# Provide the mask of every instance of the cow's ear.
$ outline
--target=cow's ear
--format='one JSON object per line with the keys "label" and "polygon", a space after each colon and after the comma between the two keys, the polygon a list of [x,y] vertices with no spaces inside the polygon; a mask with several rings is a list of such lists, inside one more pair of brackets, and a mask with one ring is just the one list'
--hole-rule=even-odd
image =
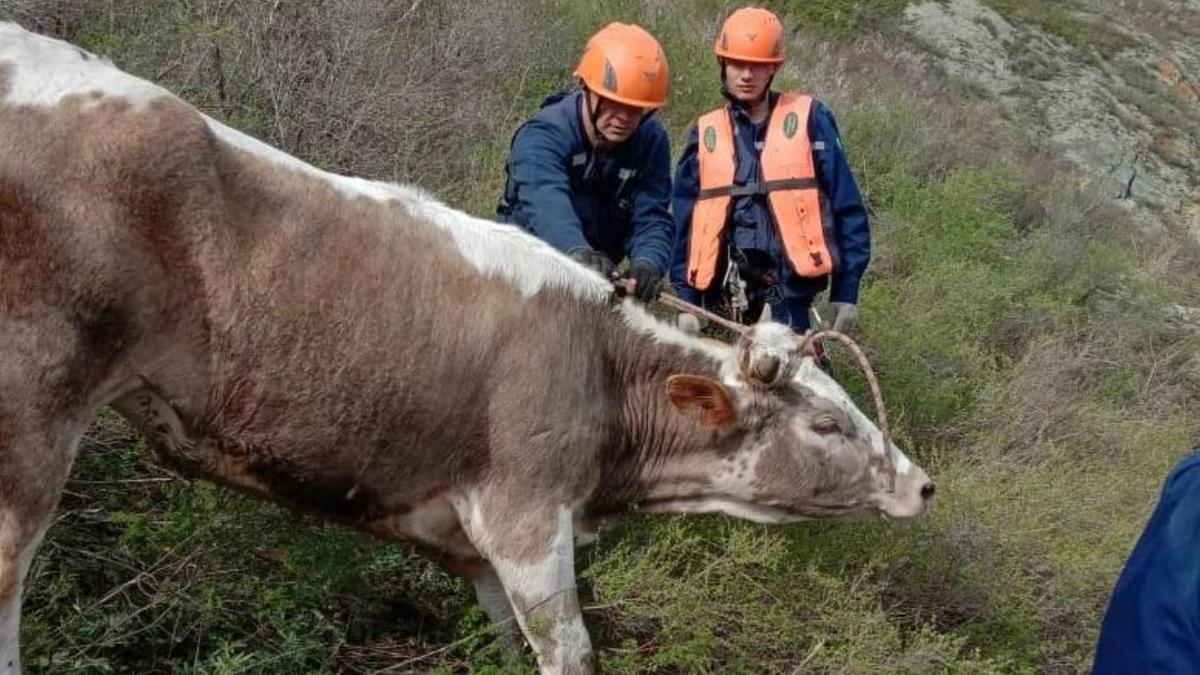
{"label": "cow's ear", "polygon": [[669,377],[667,381],[667,394],[673,406],[684,414],[696,417],[704,426],[721,427],[733,424],[736,419],[736,413],[730,394],[722,384],[710,378],[692,375],[677,374]]}

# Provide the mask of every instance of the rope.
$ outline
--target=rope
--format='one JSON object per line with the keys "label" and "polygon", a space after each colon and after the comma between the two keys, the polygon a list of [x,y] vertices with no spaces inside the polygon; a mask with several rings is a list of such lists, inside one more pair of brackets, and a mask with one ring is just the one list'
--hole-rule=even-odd
{"label": "rope", "polygon": [[891,437],[888,425],[886,406],[884,402],[880,385],[868,357],[858,344],[846,334],[832,330],[822,330],[808,333],[801,343],[801,352],[808,348],[811,343],[817,339],[830,338],[843,344],[854,354],[862,368],[872,394],[873,402],[878,420],[877,424],[882,436],[889,483],[889,492],[895,492],[896,469],[891,451]]}
{"label": "rope", "polygon": [[744,335],[749,332],[749,327],[727,319],[721,316],[685,301],[675,296],[660,295],[658,299],[661,303],[680,311],[687,312],[728,329],[740,335]]}

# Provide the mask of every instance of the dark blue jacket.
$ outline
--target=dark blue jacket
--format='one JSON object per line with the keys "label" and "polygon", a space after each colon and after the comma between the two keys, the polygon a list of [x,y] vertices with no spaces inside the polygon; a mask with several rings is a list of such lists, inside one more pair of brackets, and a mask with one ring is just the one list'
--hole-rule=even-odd
{"label": "dark blue jacket", "polygon": [[1147,523],[1114,588],[1101,629],[1094,664],[1094,675],[1123,675],[1200,673],[1200,455],[1199,451],[1180,461],[1165,481],[1157,507]]}
{"label": "dark blue jacket", "polygon": [[499,220],[517,224],[565,253],[585,246],[605,253],[616,264],[628,255],[631,260],[649,261],[663,274],[667,270],[674,236],[670,208],[671,175],[669,139],[660,121],[654,116],[647,118],[627,141],[601,154],[595,152],[585,134],[580,106],[581,92],[555,94],[544,101],[541,111],[516,131],[506,169],[507,179],[505,194],[497,211]]}
{"label": "dark blue jacket", "polygon": [[[738,248],[765,253],[774,264],[776,276],[781,282],[784,301],[806,311],[814,295],[830,286],[830,301],[856,303],[861,280],[870,259],[870,239],[867,211],[843,149],[834,116],[821,102],[814,101],[808,122],[808,129],[814,148],[814,164],[826,214],[831,220],[835,241],[830,242],[837,264],[831,278],[802,278],[795,274],[786,258],[781,237],[775,224],[765,195],[735,197],[730,208],[730,221],[726,234]],[[676,238],[672,261],[671,280],[677,294],[693,303],[700,303],[700,293],[686,283],[690,227],[693,209],[699,191],[698,132],[693,126],[677,168],[673,198]],[[728,105],[733,117],[737,166],[734,183],[740,185],[761,180],[760,155],[769,120],[753,125],[744,109]],[[778,92],[770,92],[770,104],[773,110],[779,98]]]}

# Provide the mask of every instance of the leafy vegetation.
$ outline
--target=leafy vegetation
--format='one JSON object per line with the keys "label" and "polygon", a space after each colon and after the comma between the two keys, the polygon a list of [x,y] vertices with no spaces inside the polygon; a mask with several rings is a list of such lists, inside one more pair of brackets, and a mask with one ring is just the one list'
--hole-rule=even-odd
{"label": "leafy vegetation", "polygon": [[[1170,308],[1200,305],[1200,257],[1193,242],[1145,234],[1118,208],[1094,197],[1049,154],[1030,154],[986,104],[959,97],[904,46],[878,34],[906,2],[770,2],[800,27],[780,86],[805,88],[831,104],[872,210],[875,255],[862,299],[863,338],[878,368],[899,438],[938,480],[939,502],[929,518],[907,525],[817,522],[771,529],[721,518],[632,518],[579,558],[586,617],[605,667],[612,672],[1085,673],[1107,594],[1169,468],[1198,438],[1194,411],[1200,398],[1200,333]],[[503,661],[468,587],[408,550],[162,472],[118,420],[105,417],[91,435],[31,576],[23,635],[30,673],[128,673],[529,672],[531,663]],[[418,183],[458,206],[485,216],[495,204],[510,133],[546,93],[565,82],[587,34],[609,20],[638,21],[660,36],[673,65],[673,94],[662,116],[678,142],[698,113],[720,103],[710,46],[726,2],[514,0],[492,3],[380,2],[369,12],[356,3],[233,3],[217,0],[111,1],[70,12],[53,2],[53,29],[136,73],[167,85],[218,118],[330,169]],[[993,0],[993,6],[1027,20],[1068,21],[1046,4]],[[863,386],[848,360],[837,360],[835,372],[861,395]]]}

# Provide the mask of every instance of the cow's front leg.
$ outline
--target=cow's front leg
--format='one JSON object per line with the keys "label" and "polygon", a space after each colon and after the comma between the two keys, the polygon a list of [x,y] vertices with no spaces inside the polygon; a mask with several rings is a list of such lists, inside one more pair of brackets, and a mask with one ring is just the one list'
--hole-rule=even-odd
{"label": "cow's front leg", "polygon": [[507,595],[520,628],[536,654],[541,673],[588,674],[595,672],[593,651],[582,618],[577,596],[574,569],[573,513],[565,506],[552,510],[535,510],[499,517],[484,517],[485,512],[497,515],[497,511],[476,505],[466,527],[469,536],[492,565]]}

